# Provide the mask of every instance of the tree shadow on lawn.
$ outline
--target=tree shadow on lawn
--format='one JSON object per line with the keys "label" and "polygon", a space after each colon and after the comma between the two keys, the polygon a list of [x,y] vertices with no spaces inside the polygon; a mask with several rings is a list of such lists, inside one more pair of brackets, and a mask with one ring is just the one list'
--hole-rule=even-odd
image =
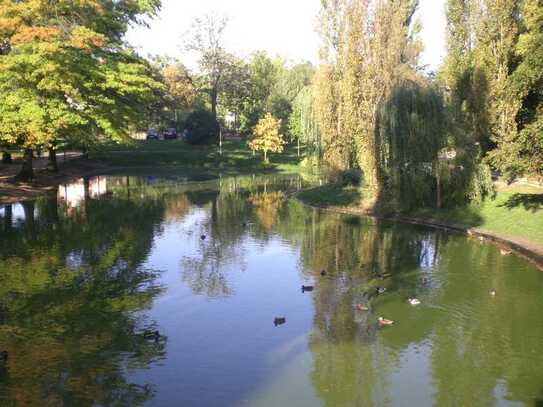
{"label": "tree shadow on lawn", "polygon": [[305,202],[317,204],[324,207],[334,206],[343,207],[358,207],[363,199],[363,192],[357,187],[345,188],[335,185],[328,185],[326,186],[318,187],[306,190],[299,194],[299,197]]}
{"label": "tree shadow on lawn", "polygon": [[504,207],[510,210],[520,206],[523,206],[525,210],[530,211],[535,213],[536,212],[543,209],[543,194],[515,193],[504,203],[499,206]]}

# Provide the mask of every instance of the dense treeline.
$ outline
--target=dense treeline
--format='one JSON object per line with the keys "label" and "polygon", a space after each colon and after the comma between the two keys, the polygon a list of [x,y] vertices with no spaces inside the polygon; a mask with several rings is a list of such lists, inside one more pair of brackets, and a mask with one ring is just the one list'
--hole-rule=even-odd
{"label": "dense treeline", "polygon": [[253,137],[255,126],[270,113],[279,124],[280,141],[275,150],[285,141],[297,144],[303,164],[360,173],[364,186],[370,191],[369,206],[385,204],[393,210],[422,206],[449,206],[481,199],[492,192],[491,169],[511,179],[521,175],[543,176],[542,84],[543,80],[543,6],[540,0],[447,0],[447,55],[437,74],[428,74],[421,64],[420,24],[417,18],[418,0],[323,0],[318,22],[322,43],[318,68],[309,63],[295,63],[257,51],[244,59],[226,51],[223,39],[228,20],[210,14],[195,20],[184,38],[184,48],[198,54],[198,70],[190,71],[180,60],[158,57],[143,59],[123,39],[128,26],[158,12],[160,0],[79,2],[31,0],[17,2],[1,0],[0,17],[0,144],[6,162],[12,149],[24,150],[26,159],[20,178],[31,178],[32,151],[48,149],[55,168],[55,150],[67,144],[85,151],[104,141],[122,142],[135,130],[176,128],[178,132],[204,120],[212,122],[197,142],[213,141],[220,124],[223,131]]}
{"label": "dense treeline", "polygon": [[543,175],[541,118],[542,74],[541,41],[543,18],[543,6],[540,1],[449,0],[447,6],[447,57],[437,76],[428,76],[419,62],[421,46],[417,36],[421,25],[415,20],[418,0],[368,1],[329,0],[322,3],[320,30],[322,39],[321,62],[313,83],[316,120],[322,134],[322,157],[327,165],[338,170],[361,169],[365,185],[373,194],[367,205],[385,204],[393,210],[432,204],[438,206],[459,204],[482,198],[492,190],[490,171],[491,167],[509,177],[525,174]]}

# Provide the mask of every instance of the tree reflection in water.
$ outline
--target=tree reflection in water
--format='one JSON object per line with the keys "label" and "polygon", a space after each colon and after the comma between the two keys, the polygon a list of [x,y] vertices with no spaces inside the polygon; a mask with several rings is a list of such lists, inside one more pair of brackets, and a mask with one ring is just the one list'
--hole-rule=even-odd
{"label": "tree reflection in water", "polygon": [[142,334],[147,326],[139,311],[149,307],[162,288],[155,283],[157,272],[140,267],[150,250],[153,236],[162,220],[164,209],[161,202],[117,200],[94,200],[86,193],[80,205],[73,207],[58,203],[56,197],[22,204],[24,216],[13,222],[13,207],[3,211],[3,229],[0,241],[0,346],[10,356],[0,372],[0,399],[3,405],[139,405],[153,397],[153,387],[126,382],[126,370],[140,369],[165,356],[165,341],[156,342],[145,340]]}
{"label": "tree reflection in water", "polygon": [[[316,287],[313,292],[304,294],[308,310],[302,310],[313,319],[308,333],[295,326],[290,337],[284,333],[294,326],[296,315],[286,315],[288,323],[277,329],[266,319],[266,326],[241,326],[245,349],[239,350],[231,343],[229,360],[237,360],[244,370],[261,373],[259,380],[238,372],[248,383],[228,382],[240,389],[251,388],[275,375],[269,366],[254,356],[264,351],[252,334],[272,327],[277,337],[265,339],[281,350],[282,341],[303,338],[299,350],[310,354],[311,365],[305,370],[315,395],[327,406],[377,405],[400,404],[411,394],[419,405],[492,405],[507,399],[530,405],[541,396],[543,342],[543,323],[537,310],[543,307],[541,276],[513,256],[502,257],[496,248],[427,229],[313,210],[287,197],[304,185],[299,177],[253,177],[249,176],[183,184],[176,181],[133,177],[109,177],[105,193],[78,190],[82,201],[72,209],[63,196],[5,207],[0,213],[0,349],[8,352],[7,364],[0,363],[0,400],[9,405],[93,405],[137,405],[153,399],[153,387],[129,382],[128,372],[148,368],[152,362],[165,358],[166,341],[144,340],[144,329],[161,329],[140,312],[149,309],[162,288],[157,283],[157,272],[143,267],[152,250],[153,240],[170,224],[177,225],[190,218],[194,247],[179,256],[182,280],[193,294],[219,300],[236,295],[237,271],[250,271],[247,257],[272,242],[295,253],[298,268],[279,271],[296,275],[288,281],[301,280]],[[226,315],[206,307],[209,322],[221,318],[224,327],[240,319],[232,307]],[[379,329],[376,317],[380,315],[397,321],[392,328]],[[195,324],[208,336],[214,336],[216,326],[204,326],[187,318],[186,325]],[[184,362],[202,361],[211,365],[204,352]],[[421,298],[421,307],[409,307],[407,297]],[[200,372],[201,377],[220,377],[220,372]],[[499,295],[492,301],[487,294],[494,287]],[[223,338],[210,338],[208,344],[222,344]],[[368,305],[369,311],[356,310],[356,304]],[[386,294],[377,296],[377,288],[386,288]],[[266,287],[266,295],[273,296],[273,288]],[[218,388],[234,400],[238,396]],[[93,181],[80,184],[90,189]]]}

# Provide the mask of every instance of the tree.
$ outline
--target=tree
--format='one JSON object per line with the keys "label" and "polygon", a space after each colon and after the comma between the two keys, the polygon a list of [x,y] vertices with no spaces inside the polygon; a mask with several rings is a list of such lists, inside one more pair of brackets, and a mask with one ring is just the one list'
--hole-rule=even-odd
{"label": "tree", "polygon": [[510,74],[515,66],[515,48],[518,40],[519,26],[519,2],[506,0],[486,0],[474,3],[474,17],[477,22],[474,28],[476,41],[474,51],[475,67],[482,72],[488,84],[488,95],[485,106],[488,116],[490,138],[496,148],[489,153],[489,160],[495,167],[507,171],[509,157],[518,157],[518,144],[514,142],[518,136],[516,118],[519,111],[521,102],[518,94],[512,91]]}
{"label": "tree", "polygon": [[499,139],[497,149],[491,153],[492,162],[502,171],[513,176],[524,173],[543,175],[543,4],[536,0],[524,0],[521,12],[522,20],[520,35],[515,47],[515,57],[521,61],[511,75],[508,90],[519,102],[516,123],[519,131],[510,133]]}
{"label": "tree", "polygon": [[420,27],[412,20],[419,1],[413,0],[389,1],[380,0],[375,2],[338,0],[322,1],[320,28],[323,45],[321,51],[322,64],[316,76],[316,108],[319,124],[323,134],[325,160],[335,168],[344,169],[356,166],[362,170],[367,187],[377,196],[384,185],[379,178],[378,154],[375,136],[377,109],[390,93],[398,81],[415,77],[420,47],[416,35]]}
{"label": "tree", "polygon": [[192,25],[190,30],[191,36],[187,41],[185,45],[188,51],[196,51],[199,55],[199,65],[202,76],[203,74],[204,90],[210,95],[211,110],[216,121],[217,115],[217,103],[220,92],[224,83],[225,73],[231,66],[231,61],[223,46],[223,35],[229,21],[225,17],[221,17],[211,14],[207,14],[202,17],[196,18]]}
{"label": "tree", "polygon": [[259,51],[252,54],[248,62],[249,76],[249,84],[250,88],[249,95],[244,105],[240,120],[240,130],[245,133],[250,132],[256,125],[259,119],[264,116],[266,112],[270,112],[269,105],[269,101],[278,78],[277,65],[264,51]]}
{"label": "tree", "polygon": [[223,119],[227,115],[232,115],[233,119],[232,128],[238,132],[240,125],[240,119],[245,107],[248,103],[252,91],[248,64],[243,60],[233,55],[228,54],[229,66],[225,71],[223,75],[223,85],[220,91],[218,101],[218,109]]}
{"label": "tree", "polygon": [[148,64],[124,45],[123,38],[129,24],[139,23],[142,16],[155,14],[160,4],[159,0],[128,1],[114,2],[104,0],[74,3],[67,0],[60,0],[54,3],[35,0],[20,2],[0,0],[0,33],[1,37],[0,72],[0,142],[25,149],[25,162],[19,176],[22,180],[33,178],[32,161],[32,149],[48,148],[54,151],[58,142],[67,141],[84,149],[105,139],[122,142],[141,120],[143,111],[160,85],[153,78]]}
{"label": "tree", "polygon": [[267,155],[268,151],[273,152],[282,152],[284,148],[284,144],[283,135],[279,133],[281,125],[281,121],[275,118],[268,112],[264,118],[260,120],[254,130],[252,139],[249,142],[249,148],[254,151],[262,151],[264,155],[264,160],[267,164],[268,160]]}
{"label": "tree", "polygon": [[292,141],[297,141],[298,151],[298,156],[300,156],[300,144],[304,143],[310,155],[320,158],[322,149],[320,130],[316,118],[314,90],[314,86],[307,86],[301,90],[293,102],[292,113],[289,118],[289,134]]}

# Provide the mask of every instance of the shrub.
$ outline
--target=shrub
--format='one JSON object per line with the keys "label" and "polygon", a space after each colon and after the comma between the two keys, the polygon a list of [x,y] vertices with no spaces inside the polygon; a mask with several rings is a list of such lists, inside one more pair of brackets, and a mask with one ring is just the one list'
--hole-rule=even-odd
{"label": "shrub", "polygon": [[203,144],[215,142],[219,132],[219,126],[212,113],[206,110],[196,110],[189,115],[186,121],[184,128],[188,130],[187,140],[186,141],[191,144]]}

